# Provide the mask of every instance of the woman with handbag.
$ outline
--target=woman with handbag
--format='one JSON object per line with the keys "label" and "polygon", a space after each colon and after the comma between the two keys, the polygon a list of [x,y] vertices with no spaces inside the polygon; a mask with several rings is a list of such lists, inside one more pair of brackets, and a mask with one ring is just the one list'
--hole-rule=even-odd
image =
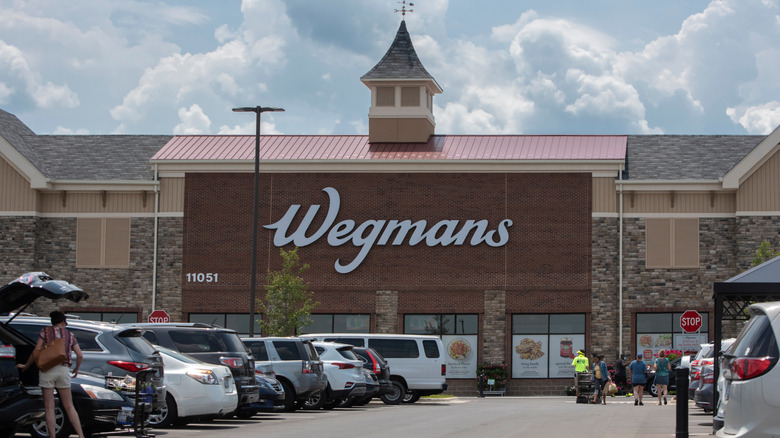
{"label": "woman with handbag", "polygon": [[34,359],[39,369],[39,384],[42,390],[45,409],[45,417],[49,438],[55,438],[55,414],[54,389],[56,388],[59,395],[62,407],[65,412],[74,431],[80,438],[84,437],[79,417],[72,401],[70,368],[71,362],[71,351],[75,353],[77,358],[76,365],[72,372],[74,378],[77,374],[83,358],[81,350],[75,337],[67,328],[66,316],[61,311],[52,311],[50,315],[52,327],[47,327],[41,330],[34,352],[30,356],[25,364],[16,365],[23,371],[28,370]]}
{"label": "woman with handbag", "polygon": [[603,355],[594,354],[593,369],[592,377],[594,384],[594,403],[599,404],[599,398],[602,398],[602,404],[606,405],[606,391],[608,383],[611,383],[611,379],[609,376],[607,364],[603,360]]}

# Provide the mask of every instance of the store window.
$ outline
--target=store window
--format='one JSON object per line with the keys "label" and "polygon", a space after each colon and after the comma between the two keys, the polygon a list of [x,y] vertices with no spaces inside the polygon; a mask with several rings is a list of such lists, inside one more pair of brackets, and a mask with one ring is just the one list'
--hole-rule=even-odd
{"label": "store window", "polygon": [[[235,313],[189,313],[189,322],[200,323],[222,327],[234,330],[240,335],[249,335],[249,322],[250,318],[248,313],[237,314]],[[262,328],[261,326],[262,318],[262,314],[255,314],[255,321],[254,332],[256,336],[260,336]]]}
{"label": "store window", "polygon": [[675,350],[685,353],[696,353],[700,348],[700,344],[708,343],[708,313],[700,312],[702,319],[702,326],[698,333],[684,333],[680,325],[681,312],[666,312],[662,313],[636,313],[636,352],[643,353],[643,359],[650,364],[660,350],[668,351]]}
{"label": "store window", "polygon": [[93,321],[105,321],[119,324],[124,323],[134,323],[138,322],[138,312],[67,312],[67,316],[74,316],[80,318],[78,319]]}
{"label": "store window", "polygon": [[514,314],[512,318],[512,378],[569,378],[573,375],[572,360],[576,355],[576,351],[585,347],[585,314]]}
{"label": "store window", "polygon": [[105,268],[129,268],[130,256],[130,218],[79,218],[77,222],[76,267]]}
{"label": "store window", "polygon": [[370,314],[311,314],[312,323],[309,324],[301,329],[301,334],[312,333],[369,333],[370,329]]}
{"label": "store window", "polygon": [[404,334],[421,334],[438,336],[442,339],[447,367],[446,378],[468,378],[473,379],[476,374],[479,318],[477,314],[406,314],[404,318]]}
{"label": "store window", "polygon": [[647,218],[646,223],[646,268],[699,268],[699,222],[697,218]]}

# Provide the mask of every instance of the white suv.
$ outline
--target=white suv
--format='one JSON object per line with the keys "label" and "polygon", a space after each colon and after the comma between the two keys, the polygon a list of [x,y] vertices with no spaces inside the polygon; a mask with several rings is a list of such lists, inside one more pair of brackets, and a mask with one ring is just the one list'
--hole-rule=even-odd
{"label": "white suv", "polygon": [[445,351],[441,339],[435,336],[426,335],[349,333],[320,333],[302,335],[301,338],[312,339],[319,341],[334,342],[372,348],[384,357],[390,369],[390,375],[393,391],[381,396],[382,401],[388,404],[397,404],[403,402],[413,403],[421,396],[443,393],[448,387],[445,379],[446,371]]}
{"label": "white suv", "polygon": [[780,407],[780,368],[776,366],[780,355],[778,349],[778,340],[780,340],[780,302],[754,304],[749,307],[751,318],[734,343],[724,355],[724,371],[725,383],[724,394],[721,401],[724,415],[724,427],[715,433],[718,437],[777,436],[780,432],[780,418],[777,414]]}
{"label": "white suv", "polygon": [[363,372],[363,362],[353,352],[354,345],[325,342],[313,342],[312,344],[316,350],[319,357],[323,364],[323,371],[327,379],[327,386],[325,390],[316,392],[306,403],[306,408],[311,409],[325,408],[329,409],[349,399],[356,399],[362,397],[366,390],[366,382]]}

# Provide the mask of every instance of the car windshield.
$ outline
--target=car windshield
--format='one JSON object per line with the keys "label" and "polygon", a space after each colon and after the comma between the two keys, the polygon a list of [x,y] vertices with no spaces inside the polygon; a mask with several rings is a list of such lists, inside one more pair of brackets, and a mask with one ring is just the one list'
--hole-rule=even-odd
{"label": "car windshield", "polygon": [[178,330],[173,330],[168,333],[179,352],[186,353],[227,352],[240,352],[247,351],[237,334],[232,332],[210,331]]}
{"label": "car windshield", "polygon": [[341,356],[349,360],[359,360],[355,354],[352,350],[352,347],[344,347],[337,349]]}

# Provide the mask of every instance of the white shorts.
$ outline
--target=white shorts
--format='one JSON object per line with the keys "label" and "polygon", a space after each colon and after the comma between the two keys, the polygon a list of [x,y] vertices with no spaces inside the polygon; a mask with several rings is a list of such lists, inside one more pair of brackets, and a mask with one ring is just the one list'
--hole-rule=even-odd
{"label": "white shorts", "polygon": [[47,371],[39,371],[39,386],[42,388],[70,388],[71,386],[70,368],[66,365],[58,365]]}

